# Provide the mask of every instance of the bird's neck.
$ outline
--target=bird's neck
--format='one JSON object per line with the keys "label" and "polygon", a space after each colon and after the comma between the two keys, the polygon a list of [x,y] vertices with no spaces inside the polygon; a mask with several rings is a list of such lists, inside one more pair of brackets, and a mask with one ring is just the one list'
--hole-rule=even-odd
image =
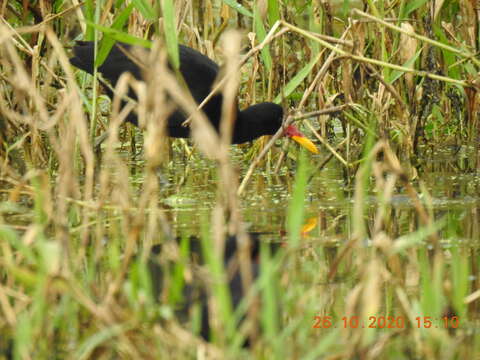
{"label": "bird's neck", "polygon": [[256,119],[251,116],[252,115],[246,116],[245,111],[238,111],[237,118],[235,122],[234,129],[234,135],[232,139],[232,144],[239,144],[247,142],[258,137],[262,135],[262,130],[255,125]]}

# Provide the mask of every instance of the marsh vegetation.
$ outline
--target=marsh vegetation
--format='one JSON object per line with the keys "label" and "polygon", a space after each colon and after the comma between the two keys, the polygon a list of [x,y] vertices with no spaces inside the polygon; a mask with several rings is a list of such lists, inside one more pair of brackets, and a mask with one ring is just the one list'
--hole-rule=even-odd
{"label": "marsh vegetation", "polygon": [[[356,1],[84,0],[2,0],[0,10],[0,359],[159,359],[163,358],[348,359],[472,359],[480,355],[480,214],[479,191],[480,151],[479,90],[480,13],[473,1]],[[183,87],[167,69],[167,59],[175,69],[178,43],[194,48],[222,65],[225,125],[219,137],[197,113],[191,116],[192,140],[165,137],[165,121],[174,101],[190,114],[196,112]],[[261,138],[251,143],[229,146],[228,123],[237,93],[240,109],[266,100],[282,105],[287,121],[296,123],[321,150],[318,155],[308,153],[286,139]],[[68,60],[76,40],[96,40],[99,64],[115,40],[152,48],[143,55],[146,83],[125,76],[115,89],[116,97],[111,102],[101,85],[101,74],[91,76],[72,67]],[[232,307],[228,280],[232,273],[221,260],[227,234],[236,235],[240,245],[249,240],[248,230],[260,233],[260,253],[254,258],[239,250],[237,266],[248,292],[240,306]],[[206,295],[211,327],[210,342],[197,335],[201,314],[196,303],[180,319],[176,314],[183,290],[196,278]],[[124,123],[120,103],[130,86],[135,91],[140,128]],[[204,263],[200,267],[190,262],[189,236],[199,237]],[[163,271],[163,284],[159,291],[150,267],[153,260]],[[95,147],[98,137],[106,133],[106,141]],[[160,243],[162,250],[152,255],[151,249]]]}

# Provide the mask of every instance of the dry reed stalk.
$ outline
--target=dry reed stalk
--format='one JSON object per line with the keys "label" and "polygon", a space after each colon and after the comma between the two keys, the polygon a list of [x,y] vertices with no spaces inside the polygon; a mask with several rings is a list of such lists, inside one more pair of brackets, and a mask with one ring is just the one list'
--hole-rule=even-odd
{"label": "dry reed stalk", "polygon": [[430,72],[417,70],[408,68],[371,58],[368,58],[360,55],[356,55],[340,49],[321,39],[311,35],[300,28],[286,22],[282,21],[283,25],[291,30],[317,42],[341,56],[350,58],[350,59],[375,65],[391,69],[414,74],[420,76],[442,81],[447,83],[456,84],[465,87],[469,87],[473,85],[465,81],[455,79],[445,76],[435,74]]}
{"label": "dry reed stalk", "polygon": [[[168,71],[166,54],[161,48],[159,42],[156,42],[149,56],[148,62],[149,64],[146,78],[151,80],[147,82],[146,88],[142,86],[142,93],[139,99],[145,99],[140,104],[140,121],[146,123],[146,135],[144,143],[146,163],[146,177],[144,187],[139,200],[140,207],[144,210],[148,209],[152,209],[152,213],[147,217],[146,232],[144,242],[144,256],[147,256],[151,245],[158,240],[158,234],[163,233],[168,239],[173,237],[172,231],[158,200],[159,189],[158,178],[156,173],[161,165],[167,163],[170,150],[166,130],[168,117],[173,110],[173,106],[169,104],[163,84],[163,75]],[[138,216],[138,226],[144,226],[143,220]],[[143,213],[145,211],[140,211],[139,215]],[[147,76],[153,74],[155,76]]]}
{"label": "dry reed stalk", "polygon": [[[410,30],[413,30],[408,27],[400,27],[389,23],[379,18],[354,8],[353,13],[378,23],[387,28],[389,28],[400,33],[431,45],[444,49],[448,51],[459,55],[463,57],[468,58],[472,61],[478,66],[480,65],[480,60],[476,59],[475,54],[473,54],[467,50],[453,47],[434,40],[428,37],[420,35]],[[439,77],[438,80],[442,80]]]}
{"label": "dry reed stalk", "polygon": [[[67,284],[62,291],[68,291],[78,302],[91,312],[94,317],[108,326],[115,324],[114,315],[101,306],[97,306],[84,292],[78,285],[74,274],[76,265],[85,260],[81,257],[82,251],[78,253],[72,249],[72,237],[68,231],[69,225],[67,214],[80,203],[72,203],[69,199],[83,197],[83,201],[90,204],[93,197],[93,177],[94,159],[88,139],[88,130],[85,123],[81,106],[81,102],[76,95],[76,86],[69,62],[57,37],[49,28],[44,28],[44,35],[53,50],[50,61],[42,63],[46,67],[59,63],[66,76],[66,90],[60,91],[57,95],[59,105],[51,116],[45,105],[48,92],[39,91],[42,86],[48,88],[50,81],[38,86],[35,78],[25,76],[27,72],[15,49],[9,45],[8,39],[2,43],[6,46],[15,66],[15,71],[12,75],[16,77],[21,76],[25,81],[11,83],[17,85],[19,91],[25,91],[29,86],[28,99],[30,111],[26,113],[35,114],[40,118],[17,117],[24,124],[30,127],[32,135],[43,129],[47,132],[49,143],[52,149],[52,155],[56,156],[59,170],[56,179],[57,186],[50,190],[48,186],[43,185],[38,189],[47,200],[51,196],[55,201],[55,210],[49,210],[44,206],[49,206],[50,200],[44,203],[43,211],[50,213],[47,220],[54,225],[55,240],[49,240],[54,244],[58,241],[61,248],[61,263],[55,273],[59,280],[55,282],[56,286]],[[78,146],[85,162],[85,176],[82,186],[78,180],[79,175],[75,165]],[[89,227],[90,207],[83,207],[83,233],[84,243],[89,236]],[[126,352],[132,356],[139,355],[128,339],[123,334],[119,334],[120,341]],[[40,61],[34,59],[32,73],[40,75],[38,69]],[[39,181],[48,184],[51,180],[45,176],[39,175]],[[46,69],[53,74],[52,69]]]}
{"label": "dry reed stalk", "polygon": [[[238,60],[238,56],[240,49],[240,35],[235,32],[229,32],[224,35],[223,41],[226,57],[226,72],[230,74],[237,74],[237,76],[229,76],[223,89],[223,98],[222,119],[220,127],[221,145],[221,151],[222,157],[220,161],[221,185],[217,196],[227,196],[227,207],[229,215],[228,234],[236,234],[239,252],[238,257],[242,286],[246,294],[249,291],[253,278],[249,244],[250,244],[248,235],[244,226],[237,195],[238,183],[238,179],[229,160],[229,147],[233,131],[237,105],[236,100],[237,91],[239,82],[238,71],[240,64]],[[255,323],[258,316],[258,307],[250,306],[248,310],[248,317],[250,322]],[[252,327],[249,336],[253,342],[257,335],[255,327]]]}

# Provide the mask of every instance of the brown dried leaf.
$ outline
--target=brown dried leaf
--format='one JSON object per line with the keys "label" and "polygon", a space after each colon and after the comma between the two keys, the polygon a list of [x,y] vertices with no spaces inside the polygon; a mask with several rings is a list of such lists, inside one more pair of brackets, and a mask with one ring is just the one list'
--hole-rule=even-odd
{"label": "brown dried leaf", "polygon": [[[417,50],[418,42],[416,39],[403,33],[402,32],[400,39],[400,45],[399,54],[401,62],[404,63],[413,57],[414,57]],[[409,93],[412,94],[414,89],[413,74],[409,73],[405,74],[405,78]],[[409,22],[404,22],[401,24],[401,28],[408,32],[414,32],[414,28]],[[409,67],[413,68],[414,64],[410,64]]]}

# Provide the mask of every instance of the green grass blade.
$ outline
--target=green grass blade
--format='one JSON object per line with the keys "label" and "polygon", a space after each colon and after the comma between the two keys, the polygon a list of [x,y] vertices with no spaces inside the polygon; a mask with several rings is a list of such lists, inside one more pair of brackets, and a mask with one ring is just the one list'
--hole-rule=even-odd
{"label": "green grass blade", "polygon": [[422,311],[425,316],[437,317],[441,314],[443,301],[443,291],[441,281],[439,282],[443,273],[439,268],[432,272],[430,261],[426,250],[422,248],[419,253],[419,261],[421,284],[421,303]]}
{"label": "green grass blade", "polygon": [[161,0],[162,7],[163,17],[164,32],[168,55],[175,70],[180,68],[180,64],[178,45],[178,41],[175,23],[175,15],[174,6],[172,0]]}
{"label": "green grass blade", "polygon": [[132,2],[135,6],[146,19],[151,21],[155,21],[157,18],[156,13],[154,9],[147,0],[132,0]]}
{"label": "green grass blade", "polygon": [[329,349],[337,344],[341,335],[340,332],[341,330],[337,328],[333,329],[329,329],[330,331],[325,333],[325,335],[320,339],[316,345],[303,359],[306,360],[312,360],[324,358],[329,356]]}
{"label": "green grass blade", "polygon": [[[262,42],[265,38],[267,34],[264,26],[264,22],[260,15],[257,4],[255,4],[254,17],[254,31],[257,36],[258,42]],[[267,44],[261,51],[261,57],[264,64],[268,72],[272,69],[272,65],[273,63],[270,52],[270,48]]]}
{"label": "green grass blade", "polygon": [[451,250],[453,257],[452,256],[451,272],[452,282],[453,286],[451,287],[456,290],[452,292],[452,301],[455,309],[460,317],[464,317],[467,311],[467,307],[464,300],[468,293],[469,289],[469,262],[465,261],[463,256],[462,256],[457,246]]}
{"label": "green grass blade", "polygon": [[260,260],[261,270],[261,274],[264,286],[262,290],[262,325],[267,339],[274,339],[278,336],[279,330],[278,290],[278,279],[275,275],[276,271],[275,261],[276,257],[272,260],[272,255],[268,244],[262,241],[261,246]]}
{"label": "green grass blade", "polygon": [[[447,49],[441,48],[441,49],[445,63],[445,67],[448,72],[448,76],[455,79],[461,79],[461,66],[455,65],[457,58],[455,54]],[[434,23],[433,28],[434,32],[438,40],[446,45],[451,45],[448,40],[442,28]]]}
{"label": "green grass blade", "polygon": [[282,97],[288,97],[304,80],[311,72],[316,63],[320,60],[321,53],[319,53],[303,68],[288,82],[284,88],[280,93],[273,101],[278,104],[282,102]]}
{"label": "green grass blade", "polygon": [[[229,286],[228,288],[227,274],[222,260],[216,253],[214,245],[207,231],[202,231],[201,248],[202,246],[202,254],[205,259],[206,265],[212,275],[213,281],[212,288],[213,296],[217,299],[216,303],[218,306],[218,314],[221,322],[224,326],[226,337],[231,338],[233,330],[233,309],[231,296]],[[214,331],[214,339],[217,337]]]}
{"label": "green grass blade", "polygon": [[419,8],[427,2],[427,0],[415,0],[413,1],[408,1],[405,7],[404,14],[400,17],[403,18],[408,17],[411,13]]}
{"label": "green grass blade", "polygon": [[123,324],[116,324],[111,326],[103,328],[103,330],[96,332],[91,336],[86,339],[79,347],[75,353],[74,356],[75,359],[86,359],[90,358],[91,354],[96,347],[109,340],[119,335],[127,330],[130,326]]}
{"label": "green grass blade", "polygon": [[181,238],[180,247],[180,261],[176,262],[173,269],[172,277],[172,281],[170,285],[169,300],[170,305],[174,305],[182,301],[183,296],[182,292],[185,284],[184,275],[185,268],[185,264],[188,260],[190,252],[190,239],[185,236]]}
{"label": "green grass blade", "polygon": [[253,17],[254,15],[247,9],[244,6],[237,2],[233,0],[223,0],[223,2],[232,8],[236,11],[241,14],[249,17]]}
{"label": "green grass blade", "polygon": [[94,40],[94,27],[89,24],[89,21],[93,23],[95,22],[95,2],[92,0],[86,0],[85,3],[85,12],[84,14],[87,21],[86,33],[85,34],[85,39],[90,40]]}
{"label": "green grass blade", "polygon": [[[393,70],[389,75],[389,77],[386,81],[391,84],[392,84],[404,74],[405,72],[397,70]],[[402,66],[408,68],[417,60],[423,49],[419,49],[413,57],[406,61]]]}
{"label": "green grass blade", "polygon": [[280,20],[280,14],[279,1],[275,0],[268,0],[268,15],[269,23],[271,24],[275,24],[276,21]]}
{"label": "green grass blade", "polygon": [[289,204],[287,218],[287,229],[289,242],[289,246],[296,247],[300,240],[300,233],[304,217],[305,195],[307,186],[308,172],[306,156],[306,152],[302,149],[299,159],[292,195]]}
{"label": "green grass blade", "polygon": [[118,30],[114,29],[87,21],[87,24],[89,24],[96,29],[101,31],[105,34],[118,41],[128,43],[126,44],[142,46],[147,48],[151,48],[151,42],[147,40],[122,32]]}
{"label": "green grass blade", "polygon": [[[108,55],[116,40],[109,36],[105,36],[102,41],[99,48],[95,62],[95,66],[98,67],[104,62]],[[128,19],[134,7],[132,3],[124,9],[118,16],[112,24],[110,29],[121,31]]]}
{"label": "green grass blade", "polygon": [[34,253],[31,248],[26,245],[21,239],[16,231],[5,225],[0,225],[0,242],[8,242],[15,249],[16,249],[32,264],[36,263],[36,257]]}

